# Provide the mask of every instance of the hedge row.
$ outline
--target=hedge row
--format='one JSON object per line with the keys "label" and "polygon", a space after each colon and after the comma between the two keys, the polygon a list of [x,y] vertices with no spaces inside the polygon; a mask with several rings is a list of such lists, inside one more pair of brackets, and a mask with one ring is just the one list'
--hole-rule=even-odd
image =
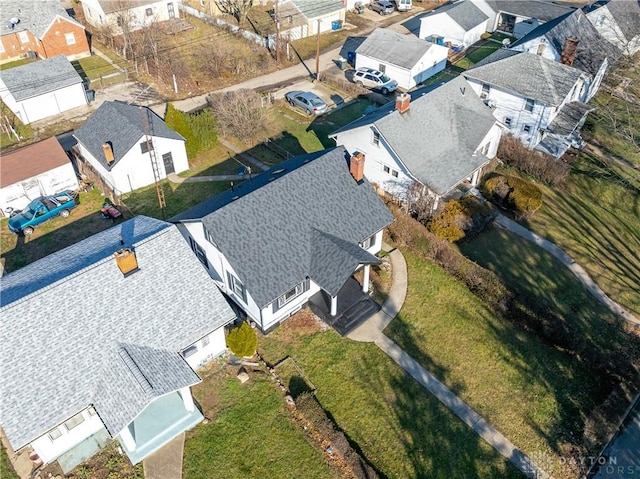
{"label": "hedge row", "polygon": [[185,138],[185,145],[188,159],[195,157],[201,151],[213,148],[217,142],[216,122],[212,112],[208,108],[197,113],[189,114],[176,109],[170,102],[165,116],[165,123],[171,128]]}
{"label": "hedge row", "polygon": [[481,188],[483,193],[486,197],[502,206],[512,209],[518,214],[525,217],[529,217],[535,213],[543,204],[542,191],[537,186],[518,177],[496,174],[488,175],[483,182]]}

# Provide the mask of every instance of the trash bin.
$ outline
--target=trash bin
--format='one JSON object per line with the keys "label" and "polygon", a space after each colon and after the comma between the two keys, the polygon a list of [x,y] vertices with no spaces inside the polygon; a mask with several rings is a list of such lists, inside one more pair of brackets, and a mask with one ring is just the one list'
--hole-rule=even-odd
{"label": "trash bin", "polygon": [[342,20],[335,20],[337,21],[332,21],[332,30],[339,30],[342,26]]}
{"label": "trash bin", "polygon": [[347,55],[347,62],[353,66],[355,66],[355,52],[348,52]]}
{"label": "trash bin", "polygon": [[347,59],[341,57],[337,59],[337,64],[341,70],[346,70],[347,66]]}

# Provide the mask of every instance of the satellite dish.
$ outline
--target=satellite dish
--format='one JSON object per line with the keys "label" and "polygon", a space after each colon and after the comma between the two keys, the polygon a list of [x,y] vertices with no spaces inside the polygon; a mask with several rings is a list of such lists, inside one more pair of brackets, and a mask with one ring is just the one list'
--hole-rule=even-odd
{"label": "satellite dish", "polygon": [[12,17],[10,20],[11,23],[15,25],[19,23],[20,23],[20,19],[17,17]]}

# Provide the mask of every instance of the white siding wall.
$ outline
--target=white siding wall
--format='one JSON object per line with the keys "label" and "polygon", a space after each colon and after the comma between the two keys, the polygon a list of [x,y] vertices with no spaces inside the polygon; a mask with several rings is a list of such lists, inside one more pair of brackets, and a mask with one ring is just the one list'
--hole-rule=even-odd
{"label": "white siding wall", "polygon": [[487,21],[484,21],[466,32],[463,39],[462,45],[466,48],[475,43],[479,41],[481,37],[481,35],[487,31]]}
{"label": "white siding wall", "polygon": [[604,6],[587,14],[587,17],[603,37],[611,43],[617,46],[627,55],[631,55],[640,50],[640,32],[632,39],[625,38],[617,23],[606,6]]}
{"label": "white siding wall", "polygon": [[397,81],[400,88],[408,89],[412,81],[412,76],[411,71],[379,60],[374,58],[357,53],[356,56],[356,63],[355,68],[372,68],[377,70],[381,70],[380,65],[384,65],[385,73],[391,78]]}
{"label": "white siding wall", "polygon": [[[188,356],[185,360],[194,370],[204,365],[212,359],[222,354],[226,351],[226,342],[225,338],[224,327],[220,327],[203,338],[196,343],[197,351]],[[204,345],[208,339],[209,343],[210,344]]]}
{"label": "white siding wall", "polygon": [[444,37],[445,42],[449,41],[453,44],[463,44],[465,31],[462,27],[458,24],[445,12],[421,18],[420,23],[419,38],[424,39],[430,35],[434,34]]}
{"label": "white siding wall", "polygon": [[323,16],[310,19],[308,23],[307,36],[317,35],[318,24],[318,20],[320,20],[320,31],[321,33],[333,30],[332,29],[332,22],[339,20],[345,21],[346,9],[346,8]]}
{"label": "white siding wall", "polygon": [[[381,136],[379,145],[373,144],[373,127],[366,126],[341,133],[336,136],[336,143],[343,146],[352,153],[358,151],[365,154],[365,163],[364,172],[367,179],[372,183],[376,184],[387,193],[400,198],[404,198],[407,188],[414,182],[413,178],[408,171],[397,158],[395,154]],[[393,175],[394,171],[398,173],[397,177]],[[390,172],[384,171],[386,166]]]}
{"label": "white siding wall", "polygon": [[270,304],[262,310],[263,325],[263,329],[266,330],[274,326],[299,310],[308,300],[313,295],[320,291],[320,287],[313,281],[309,280],[309,289],[274,313],[273,310],[273,303]]}
{"label": "white siding wall", "polygon": [[[129,9],[130,26],[131,30],[137,30],[153,22],[159,22],[169,20],[169,15],[168,4],[173,3],[174,18],[179,18],[178,0],[164,0],[157,2],[150,0],[147,4]],[[110,25],[114,35],[118,35],[122,33],[122,29],[117,25],[119,13],[115,13],[105,14],[97,0],[82,0],[83,9],[87,22],[97,27],[103,27]],[[147,16],[146,11],[147,8],[152,8],[153,12],[152,16]]]}
{"label": "white siding wall", "polygon": [[[85,148],[80,145],[81,153],[102,175],[106,182],[114,188],[117,194],[127,193],[131,191],[155,183],[149,152],[142,154],[140,144],[145,141],[142,137],[131,149],[115,166],[109,173]],[[185,171],[189,168],[184,141],[158,137],[153,137],[153,143],[161,179],[166,178],[165,168],[162,156],[167,153],[171,153],[176,174]]]}
{"label": "white siding wall", "polygon": [[87,104],[87,100],[82,82],[68,86],[55,91],[17,102],[13,96],[6,89],[5,85],[2,83],[0,90],[0,96],[5,103],[25,125],[41,119],[53,116],[76,107],[82,106]]}
{"label": "white siding wall", "polygon": [[97,414],[90,415],[87,408],[81,412],[84,419],[84,421],[69,431],[64,424],[60,424],[57,428],[62,435],[53,441],[49,438],[48,432],[31,443],[34,450],[45,463],[49,463],[87,438],[105,427]]}
{"label": "white siding wall", "polygon": [[[9,186],[0,189],[0,208],[5,211],[8,206],[14,209],[21,209],[28,205],[30,201],[43,194],[48,195],[56,193],[67,189],[78,190],[78,183],[74,168],[70,163],[60,166],[37,176]],[[36,195],[32,194],[33,190],[26,190],[25,183],[30,184],[37,181],[39,187]]]}

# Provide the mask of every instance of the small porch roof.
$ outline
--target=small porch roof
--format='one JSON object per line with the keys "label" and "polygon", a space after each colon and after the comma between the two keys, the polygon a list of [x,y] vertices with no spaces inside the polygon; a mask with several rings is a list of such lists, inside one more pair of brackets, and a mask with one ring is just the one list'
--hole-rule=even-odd
{"label": "small porch roof", "polygon": [[555,135],[569,135],[581,127],[587,114],[596,108],[581,102],[571,102],[563,107],[559,113],[549,125],[547,129],[549,132]]}

